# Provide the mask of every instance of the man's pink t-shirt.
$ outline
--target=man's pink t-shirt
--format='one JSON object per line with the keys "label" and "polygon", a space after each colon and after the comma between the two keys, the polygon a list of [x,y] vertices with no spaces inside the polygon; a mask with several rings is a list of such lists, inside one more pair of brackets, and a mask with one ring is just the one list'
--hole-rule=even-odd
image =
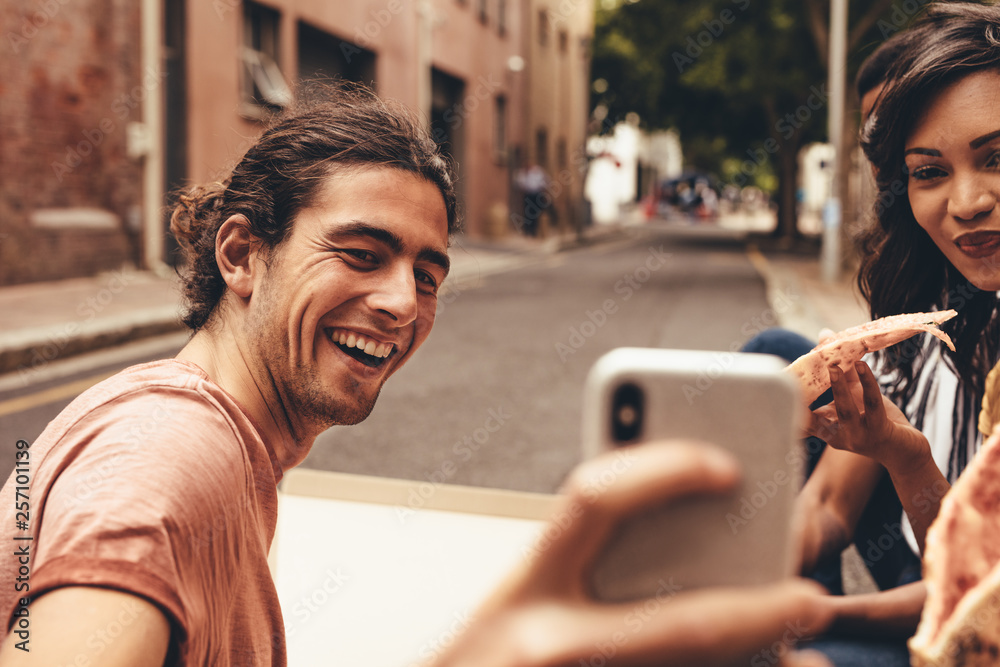
{"label": "man's pink t-shirt", "polygon": [[[171,622],[171,644],[168,664],[228,666],[285,665],[283,618],[266,559],[278,519],[276,485],[282,472],[252,423],[235,401],[198,367],[175,359],[134,366],[84,392],[53,421],[32,445],[0,492],[0,540],[13,548],[29,547],[31,558],[26,582],[17,557],[0,558],[0,609],[8,630],[23,596],[35,598],[59,587],[85,585],[114,589],[138,595],[156,604]],[[18,472],[30,476],[28,531],[18,529],[15,503]],[[19,575],[30,587],[30,594],[15,588]]]}

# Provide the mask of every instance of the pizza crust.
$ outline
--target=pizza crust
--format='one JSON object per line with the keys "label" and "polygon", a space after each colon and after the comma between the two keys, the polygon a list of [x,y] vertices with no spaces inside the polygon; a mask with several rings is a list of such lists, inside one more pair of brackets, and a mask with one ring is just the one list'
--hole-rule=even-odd
{"label": "pizza crust", "polygon": [[1000,424],[1000,388],[1000,362],[990,372],[986,378],[984,395],[978,425],[980,432],[987,437],[991,434],[995,425]]}
{"label": "pizza crust", "polygon": [[938,517],[928,531],[923,564],[927,598],[917,632],[909,642],[912,667],[966,667],[1000,664],[1000,522],[1000,429],[995,429],[989,439],[943,500]]}
{"label": "pizza crust", "polygon": [[885,317],[843,331],[824,341],[788,366],[786,370],[797,378],[805,404],[811,404],[830,386],[829,367],[836,365],[846,372],[868,353],[878,351],[903,341],[921,332],[927,332],[942,340],[951,350],[955,349],[950,337],[939,329],[938,325],[956,316],[955,309],[935,312],[907,314]]}

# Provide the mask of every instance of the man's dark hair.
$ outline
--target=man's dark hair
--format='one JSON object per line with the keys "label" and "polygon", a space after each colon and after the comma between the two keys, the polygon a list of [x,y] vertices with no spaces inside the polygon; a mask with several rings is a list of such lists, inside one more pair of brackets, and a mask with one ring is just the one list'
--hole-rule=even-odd
{"label": "man's dark hair", "polygon": [[296,214],[312,205],[326,178],[341,169],[372,168],[393,168],[415,173],[439,188],[446,206],[449,235],[459,230],[459,221],[452,167],[410,111],[400,104],[384,100],[362,86],[341,83],[323,85],[321,94],[314,88],[309,91],[309,100],[277,118],[243,157],[224,182],[189,188],[178,196],[170,227],[189,260],[183,272],[183,289],[187,308],[183,322],[195,332],[208,324],[227,288],[215,259],[216,236],[223,222],[233,215],[243,215],[249,222],[251,232],[268,250],[273,250],[287,237]]}
{"label": "man's dark hair", "polygon": [[[878,193],[875,206],[876,223],[859,236],[862,260],[857,284],[869,304],[872,318],[902,313],[955,308],[959,315],[942,326],[954,339],[957,352],[946,353],[963,384],[981,395],[987,374],[997,357],[1000,339],[997,333],[997,294],[977,289],[949,262],[915,219],[908,198],[908,177],[904,157],[905,144],[920,117],[946,87],[971,74],[987,70],[1000,71],[1000,7],[960,2],[933,5],[907,36],[915,46],[891,66],[885,79],[890,82],[862,133],[862,147],[875,168]],[[914,377],[922,360],[899,344],[880,355],[901,373],[901,381],[890,391],[892,400],[904,400],[915,391]]]}

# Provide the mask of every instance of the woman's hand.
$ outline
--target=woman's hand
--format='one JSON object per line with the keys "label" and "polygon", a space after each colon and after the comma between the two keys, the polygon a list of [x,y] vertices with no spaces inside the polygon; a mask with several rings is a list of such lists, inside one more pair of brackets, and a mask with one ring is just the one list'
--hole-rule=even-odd
{"label": "woman's hand", "polygon": [[923,550],[926,531],[937,515],[942,498],[951,487],[934,461],[927,438],[910,424],[898,408],[881,395],[878,385],[868,366],[863,362],[857,362],[852,372],[842,373],[839,368],[831,368],[830,373],[834,399],[833,404],[816,410],[809,431],[835,448],[863,455],[883,465],[891,477],[894,487],[909,520],[919,549]]}
{"label": "woman's hand", "polygon": [[733,489],[740,476],[734,459],[720,450],[704,444],[675,442],[641,445],[585,462],[572,474],[547,529],[541,532],[545,537],[475,615],[473,624],[446,653],[436,657],[435,665],[519,666],[540,665],[745,665],[758,655],[769,664],[826,665],[822,658],[793,654],[794,644],[821,631],[831,619],[833,610],[816,602],[822,589],[810,582],[791,580],[767,586],[668,592],[654,597],[625,603],[599,603],[588,594],[589,569],[618,524],[635,513],[690,494],[721,493]]}
{"label": "woman's hand", "polygon": [[882,395],[875,377],[865,362],[859,360],[846,374],[836,366],[829,368],[834,403],[815,410],[807,430],[809,434],[821,438],[834,448],[866,456],[880,463],[895,475],[905,475],[924,466],[932,458],[929,444],[925,436],[910,423],[898,407]]}

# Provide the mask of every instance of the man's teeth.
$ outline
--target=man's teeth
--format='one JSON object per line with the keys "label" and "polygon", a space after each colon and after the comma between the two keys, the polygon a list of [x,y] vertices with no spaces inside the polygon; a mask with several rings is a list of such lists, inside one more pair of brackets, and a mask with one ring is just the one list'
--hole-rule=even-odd
{"label": "man's teeth", "polygon": [[341,344],[349,348],[355,347],[362,350],[368,355],[383,358],[389,356],[393,349],[393,344],[389,343],[378,343],[375,341],[369,341],[352,333],[346,333],[342,332],[334,339]]}

